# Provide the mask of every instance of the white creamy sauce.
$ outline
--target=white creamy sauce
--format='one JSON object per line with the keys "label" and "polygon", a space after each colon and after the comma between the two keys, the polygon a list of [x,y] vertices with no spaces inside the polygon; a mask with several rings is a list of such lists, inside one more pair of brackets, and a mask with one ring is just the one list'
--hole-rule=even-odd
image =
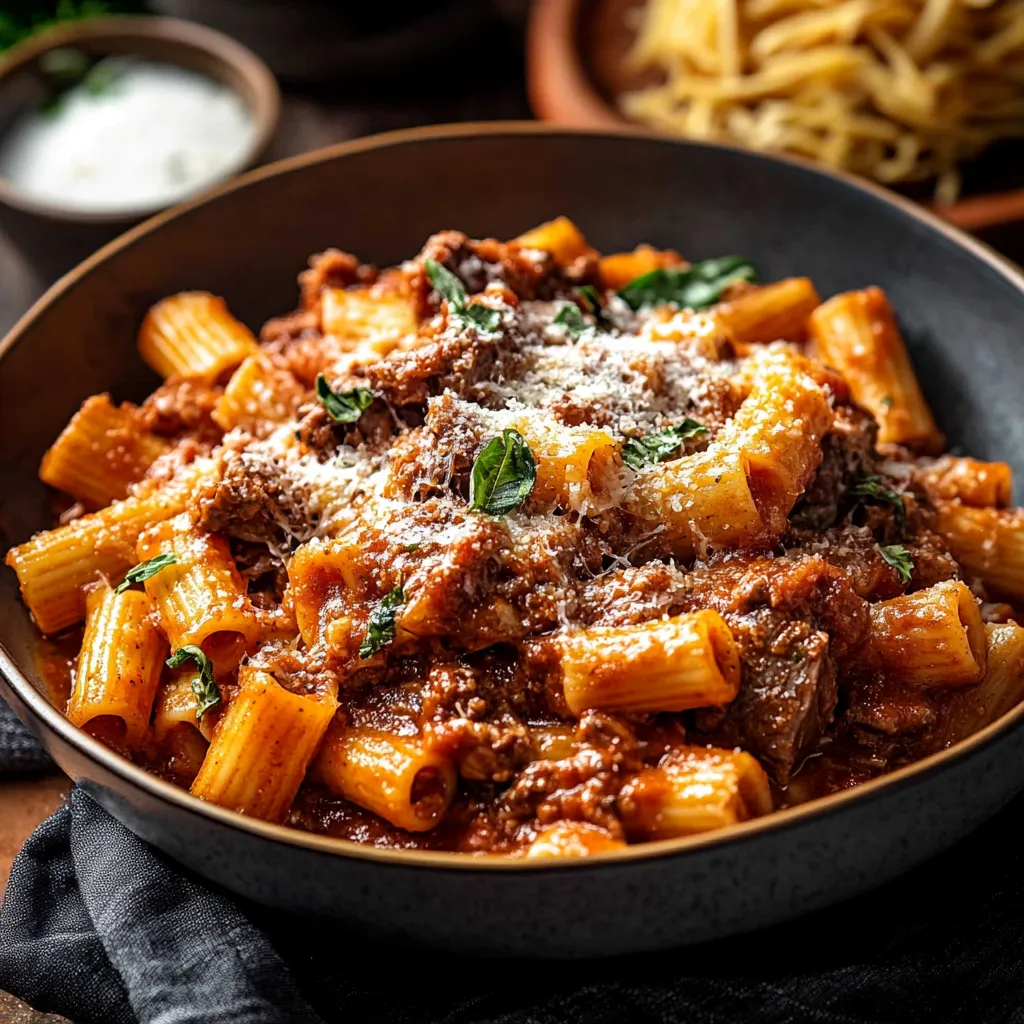
{"label": "white creamy sauce", "polygon": [[64,95],[53,113],[35,110],[23,114],[0,140],[0,174],[28,196],[80,211],[116,212],[173,203],[240,169],[256,127],[243,101],[233,90],[199,73],[165,64],[132,60],[109,87],[96,95],[80,84]]}

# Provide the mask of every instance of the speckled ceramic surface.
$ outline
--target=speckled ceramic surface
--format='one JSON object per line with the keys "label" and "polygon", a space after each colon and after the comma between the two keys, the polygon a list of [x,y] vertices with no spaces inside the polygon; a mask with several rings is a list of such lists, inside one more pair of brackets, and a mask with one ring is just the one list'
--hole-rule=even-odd
{"label": "speckled ceramic surface", "polygon": [[[727,149],[621,134],[579,133],[533,125],[492,125],[421,130],[352,143],[257,172],[212,198],[152,221],[114,243],[53,288],[0,346],[0,540],[6,547],[49,523],[47,495],[34,476],[40,456],[84,397],[108,389],[116,399],[140,399],[155,382],[134,353],[135,328],[151,301],[179,289],[201,287],[224,295],[233,310],[253,326],[295,306],[295,277],[310,253],[335,244],[381,264],[404,258],[440,227],[506,238],[561,212],[574,219],[599,249],[628,249],[641,239],[697,258],[739,251],[758,261],[767,279],[809,273],[823,294],[877,282],[892,295],[928,399],[952,442],[982,457],[1006,459],[1024,474],[1024,357],[1024,279],[999,258],[920,213],[866,187],[797,164]],[[377,851],[251,821],[202,803],[142,772],[69,725],[37,688],[36,635],[17,596],[13,572],[0,573],[0,690],[61,765],[130,828],[188,866],[245,896],[271,905],[346,918],[372,929],[453,948],[544,956],[584,956],[653,948],[723,936],[793,916],[879,884],[956,841],[1024,787],[1024,712],[1021,708],[951,751],[829,799],[707,836],[639,847],[583,862],[547,864]]]}

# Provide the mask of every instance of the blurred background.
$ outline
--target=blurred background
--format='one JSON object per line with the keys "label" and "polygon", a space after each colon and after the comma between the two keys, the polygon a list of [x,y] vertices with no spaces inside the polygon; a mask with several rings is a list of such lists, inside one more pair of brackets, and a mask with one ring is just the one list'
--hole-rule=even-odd
{"label": "blurred background", "polygon": [[[787,152],[866,177],[929,206],[1019,261],[1024,252],[1024,0],[532,0],[396,0],[375,4],[313,0],[62,0],[55,2],[0,3],[0,333],[7,329],[47,285],[89,251],[136,221],[253,165],[381,131],[447,122],[532,118],[599,128],[635,124],[670,134]],[[173,31],[158,27],[113,38],[101,25],[122,25],[124,16],[182,19],[194,25]],[[190,40],[195,22],[222,34]]]}

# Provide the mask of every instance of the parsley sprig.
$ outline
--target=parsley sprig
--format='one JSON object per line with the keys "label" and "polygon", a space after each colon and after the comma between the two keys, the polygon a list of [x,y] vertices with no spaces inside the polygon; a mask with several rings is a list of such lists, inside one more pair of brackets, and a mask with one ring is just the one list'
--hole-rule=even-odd
{"label": "parsley sprig", "polygon": [[197,722],[209,710],[221,703],[222,697],[213,675],[213,665],[200,647],[193,645],[185,645],[176,650],[166,662],[168,667],[178,668],[188,660],[192,660],[199,670],[199,674],[191,681],[191,689],[196,698],[197,708],[196,714]]}
{"label": "parsley sprig", "polygon": [[685,440],[707,433],[707,427],[690,418],[686,418],[682,423],[651,432],[641,437],[628,439],[623,445],[621,452],[623,461],[635,471],[639,471],[645,467],[665,460],[678,450]]}
{"label": "parsley sprig", "polygon": [[335,422],[340,423],[352,423],[357,421],[373,402],[375,396],[369,388],[357,387],[344,391],[333,391],[324,374],[319,374],[316,381],[316,394],[318,399]]}
{"label": "parsley sprig", "polygon": [[433,288],[448,301],[450,314],[465,324],[488,333],[495,332],[500,322],[500,314],[498,310],[476,303],[469,303],[465,289],[458,277],[437,261],[428,257],[424,262],[426,274]]}
{"label": "parsley sprig", "polygon": [[898,532],[901,538],[905,535],[907,522],[906,504],[902,495],[890,489],[886,488],[882,480],[876,476],[869,474],[848,490],[849,496],[858,499],[862,502],[870,502],[878,504],[889,504],[894,509],[894,516]]}
{"label": "parsley sprig", "polygon": [[914,563],[910,552],[902,545],[877,546],[883,560],[897,571],[901,583],[906,584],[910,582],[914,569]]}
{"label": "parsley sprig", "polygon": [[370,613],[367,631],[359,649],[359,659],[368,659],[394,640],[396,611],[405,601],[404,589],[400,584],[379,602]]}
{"label": "parsley sprig", "polygon": [[474,461],[470,484],[470,509],[498,516],[506,514],[520,507],[530,495],[536,480],[536,464],[532,451],[520,433],[513,429],[505,429],[502,434],[491,439],[483,448]]}
{"label": "parsley sprig", "polygon": [[141,583],[154,576],[163,569],[177,562],[177,557],[173,552],[156,556],[129,569],[124,579],[114,590],[114,594],[121,594],[137,583]]}
{"label": "parsley sprig", "polygon": [[759,278],[756,267],[742,256],[725,256],[696,262],[685,268],[658,268],[641,275],[624,286],[617,294],[634,310],[660,305],[670,305],[697,310],[706,308],[718,302],[727,287],[740,281],[753,282]]}

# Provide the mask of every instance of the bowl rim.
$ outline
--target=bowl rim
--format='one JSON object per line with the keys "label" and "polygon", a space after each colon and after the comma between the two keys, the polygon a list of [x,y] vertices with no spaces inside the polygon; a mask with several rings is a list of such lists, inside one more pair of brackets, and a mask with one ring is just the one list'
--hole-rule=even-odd
{"label": "bowl rim", "polygon": [[[205,802],[129,761],[69,722],[23,674],[0,640],[0,679],[43,725],[80,753],[125,782],[185,812],[207,817],[221,825],[244,830],[259,838],[325,854],[347,857],[398,867],[503,872],[601,869],[623,863],[702,852],[726,843],[754,842],[761,834],[796,828],[815,818],[827,816],[862,803],[883,791],[904,788],[980,751],[1020,726],[1024,718],[1024,700],[991,724],[946,749],[854,787],[724,828],[689,836],[637,844],[584,858],[544,859],[417,850],[384,849],[267,822]],[[1007,284],[1024,297],[1024,271],[979,240],[969,236],[913,202],[865,180],[795,157],[765,153],[724,144],[675,138],[633,126],[599,129],[526,121],[459,123],[398,130],[335,144],[262,166],[151,218],[108,243],[49,287],[0,341],[0,362],[43,311],[113,256],[195,208],[261,181],[363,152],[431,141],[506,136],[557,136],[634,139],[655,144],[730,152],[756,161],[779,163],[839,182],[862,193],[954,242],[1001,276]]]}
{"label": "bowl rim", "polygon": [[[254,132],[231,169],[213,183],[188,198],[186,202],[207,194],[253,164],[270,143],[280,118],[281,96],[276,80],[269,68],[255,53],[233,38],[207,26],[172,17],[141,15],[99,15],[46,28],[15,45],[0,58],[0,89],[5,88],[8,80],[49,51],[86,42],[102,43],[103,39],[153,40],[168,44],[169,54],[159,58],[160,62],[182,67],[174,55],[186,50],[203,52],[222,67],[229,68],[246,83],[248,94],[240,96],[252,115]],[[21,211],[55,221],[88,224],[129,224],[174,207],[175,201],[150,203],[114,211],[93,211],[64,206],[60,203],[31,197],[0,174],[0,203]]]}

